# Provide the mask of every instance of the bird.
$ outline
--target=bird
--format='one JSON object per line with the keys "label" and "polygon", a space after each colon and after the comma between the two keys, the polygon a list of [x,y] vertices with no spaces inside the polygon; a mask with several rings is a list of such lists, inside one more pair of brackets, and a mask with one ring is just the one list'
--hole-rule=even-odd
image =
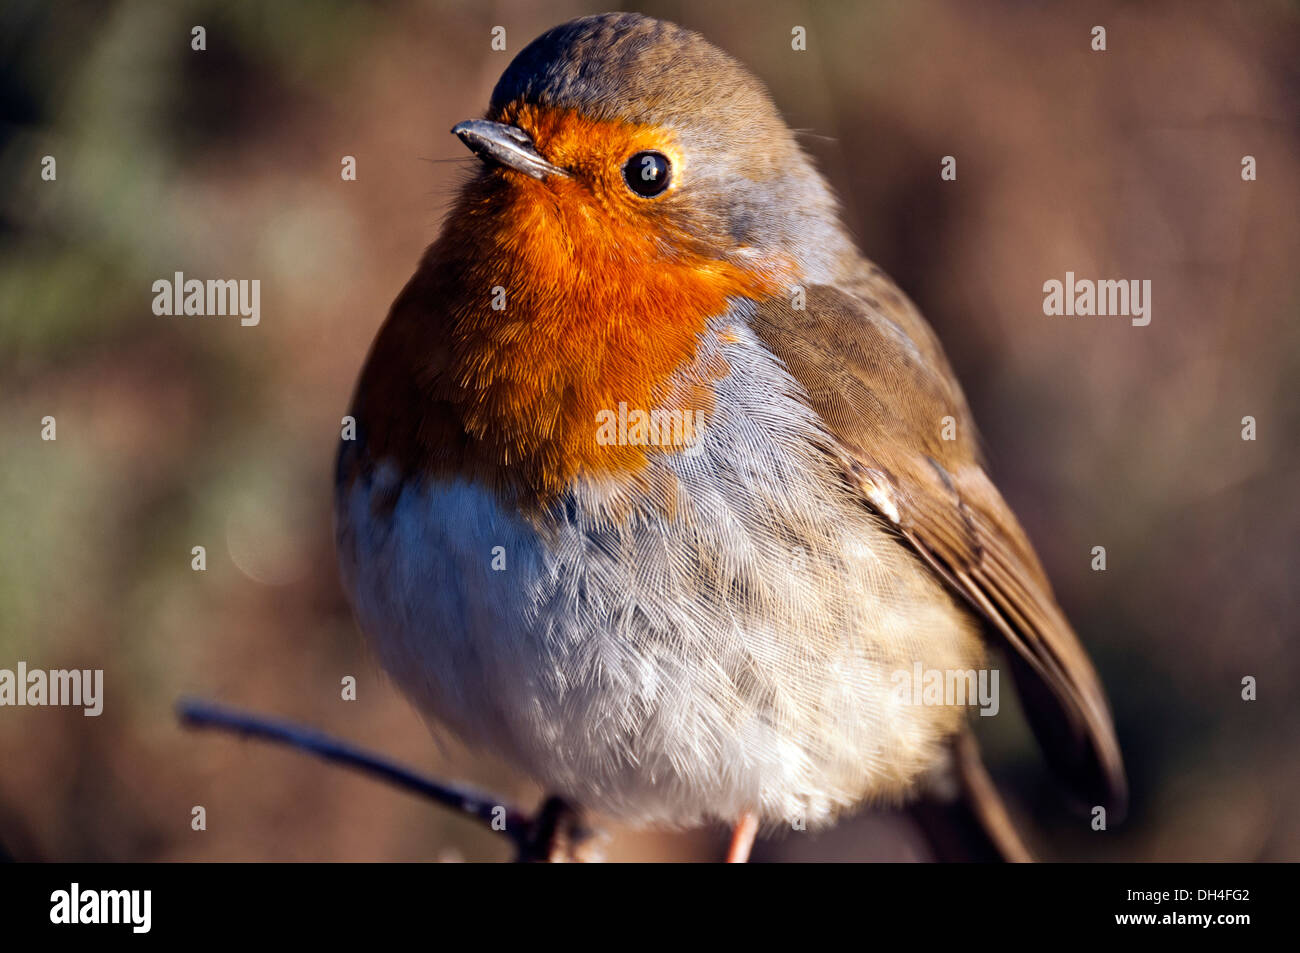
{"label": "bird", "polygon": [[439,735],[502,759],[581,812],[638,828],[730,827],[729,861],[745,860],[759,830],[826,828],[862,806],[959,803],[992,854],[1013,861],[1030,856],[980,759],[967,703],[923,704],[900,689],[912,672],[979,673],[1005,657],[1036,739],[1071,797],[1122,811],[1128,789],[1112,717],[1098,674],[1060,607],[1030,541],[985,469],[972,413],[936,335],[913,303],[848,235],[835,194],[787,125],[766,88],[746,67],[693,30],[635,13],[576,18],[544,33],[519,52],[495,84],[486,113],[451,129],[478,160],[371,345],[349,409],[356,431],[338,447],[334,530],[343,585],[360,627],[381,665]]}

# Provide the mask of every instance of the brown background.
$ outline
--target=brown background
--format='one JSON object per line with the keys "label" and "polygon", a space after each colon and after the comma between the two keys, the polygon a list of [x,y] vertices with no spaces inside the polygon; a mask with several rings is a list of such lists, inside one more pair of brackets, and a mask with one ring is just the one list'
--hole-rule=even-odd
{"label": "brown background", "polygon": [[[434,746],[422,723],[366,657],[336,583],[330,532],[332,457],[348,395],[369,341],[472,162],[447,129],[480,113],[507,60],[543,29],[590,9],[572,4],[339,3],[7,4],[0,20],[4,68],[0,211],[0,667],[103,667],[107,699],[99,719],[60,709],[0,709],[0,844],[17,859],[500,859],[507,853],[494,837],[418,800],[291,752],[179,729],[171,706],[187,693],[297,719],[432,770],[535,797],[502,766]],[[1024,521],[1110,690],[1135,794],[1129,822],[1100,835],[1063,808],[1014,706],[980,728],[996,772],[1044,856],[1098,859],[1300,860],[1296,621],[1300,304],[1300,17],[1295,3],[1054,5],[903,2],[851,4],[651,4],[645,10],[695,27],[757,71],[844,199],[846,219],[864,250],[897,278],[938,328],[980,420],[994,476]],[[1069,270],[1082,277],[1151,279],[1155,316],[1145,329],[1118,318],[1045,318],[1041,284]],[[194,277],[260,278],[263,322],[153,316],[151,283],[178,270]],[[910,858],[922,853],[902,824],[866,817],[817,837],[797,833],[759,849],[767,858]],[[612,858],[715,857],[721,833],[615,835]],[[1108,52],[1089,51],[1092,25],[1108,28]],[[342,155],[357,156],[359,181],[339,180]],[[509,53],[490,51],[490,28],[506,26]],[[941,156],[957,156],[958,181],[939,181]],[[359,700],[340,701],[339,680],[357,675]],[[189,570],[193,545],[208,547],[207,573]],[[1259,678],[1259,701],[1240,700],[1242,676]],[[39,180],[40,156],[57,158],[57,182]],[[192,25],[207,27],[207,52],[190,52]],[[1242,155],[1257,157],[1259,181],[1240,180]],[[58,442],[38,439],[45,414],[58,418]],[[190,808],[207,807],[208,831],[190,831]],[[1109,570],[1090,571],[1092,546],[1107,547]],[[790,51],[793,25],[807,27],[808,51]],[[1241,441],[1241,417],[1257,417],[1258,441]]]}

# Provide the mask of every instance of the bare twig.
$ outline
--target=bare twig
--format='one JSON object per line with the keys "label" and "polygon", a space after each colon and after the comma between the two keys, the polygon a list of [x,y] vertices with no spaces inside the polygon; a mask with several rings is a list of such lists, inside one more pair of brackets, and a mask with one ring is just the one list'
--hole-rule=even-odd
{"label": "bare twig", "polygon": [[548,861],[573,859],[577,845],[588,836],[575,811],[559,798],[548,799],[534,816],[494,796],[463,785],[447,783],[415,773],[401,765],[310,728],[193,699],[182,699],[176,707],[181,722],[190,727],[216,729],[286,745],[382,779],[468,816],[515,843],[518,861]]}

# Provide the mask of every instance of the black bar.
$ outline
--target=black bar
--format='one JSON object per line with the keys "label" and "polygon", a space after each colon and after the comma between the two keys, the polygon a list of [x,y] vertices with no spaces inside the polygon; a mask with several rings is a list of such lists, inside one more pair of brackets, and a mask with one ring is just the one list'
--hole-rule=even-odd
{"label": "black bar", "polygon": [[[298,946],[316,939],[333,945],[348,935],[372,939],[407,936],[431,946],[498,939],[502,933],[521,928],[529,938],[619,944],[634,936],[668,944],[720,934],[729,939],[755,931],[793,929],[808,940],[846,932],[861,945],[907,943],[920,951],[936,940],[964,939],[981,943],[1023,940],[1054,946],[1067,939],[1131,936],[1144,942],[1209,937],[1220,948],[1263,928],[1277,934],[1295,919],[1282,911],[1292,894],[1296,871],[1291,865],[1047,865],[1011,866],[934,865],[748,866],[689,865],[671,871],[652,865],[496,865],[10,864],[0,866],[0,922],[6,942],[15,939],[146,942],[150,939],[215,941],[288,938]],[[131,925],[52,924],[58,890],[69,894],[73,882],[80,890],[150,890],[150,931],[136,934]],[[1164,919],[1190,916],[1245,917],[1249,922],[1190,925]],[[1154,916],[1151,924],[1120,923],[1118,917]]]}

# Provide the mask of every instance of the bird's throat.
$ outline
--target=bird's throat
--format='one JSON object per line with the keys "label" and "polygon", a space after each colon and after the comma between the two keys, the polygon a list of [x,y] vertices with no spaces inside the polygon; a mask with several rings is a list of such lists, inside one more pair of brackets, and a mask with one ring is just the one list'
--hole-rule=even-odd
{"label": "bird's throat", "polygon": [[[432,475],[486,480],[508,495],[543,503],[563,492],[580,475],[637,474],[653,453],[682,452],[693,435],[678,428],[628,436],[627,427],[601,427],[611,419],[691,420],[697,432],[712,410],[713,382],[729,373],[725,361],[701,344],[714,319],[727,313],[731,299],[774,294],[774,277],[677,249],[653,229],[625,227],[577,183],[540,183],[519,175],[516,181],[470,185],[444,234],[432,247],[382,330],[363,378],[358,403],[366,417],[372,454],[384,453]],[[399,392],[406,377],[419,381],[418,391]],[[408,428],[396,422],[417,414],[420,425]]]}

